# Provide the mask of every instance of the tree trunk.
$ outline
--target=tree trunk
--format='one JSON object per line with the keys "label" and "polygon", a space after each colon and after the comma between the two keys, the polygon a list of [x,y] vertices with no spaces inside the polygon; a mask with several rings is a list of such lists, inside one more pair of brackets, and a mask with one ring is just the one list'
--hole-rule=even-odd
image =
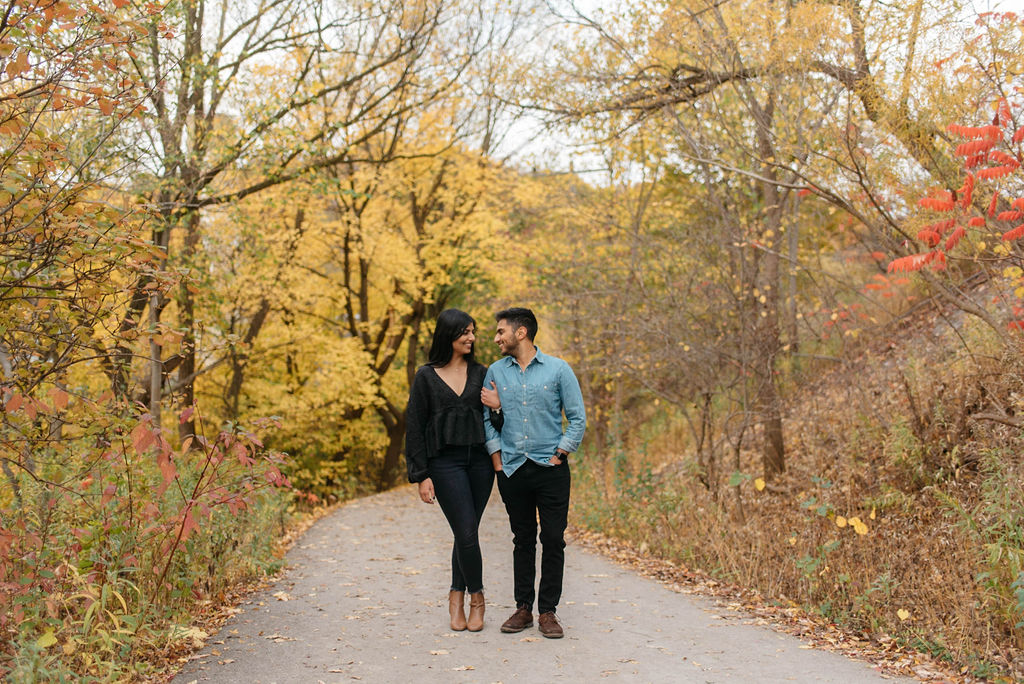
{"label": "tree trunk", "polygon": [[398,482],[399,468],[405,435],[406,422],[404,412],[396,411],[391,406],[378,409],[378,413],[385,425],[388,438],[388,443],[380,471],[378,483],[378,490],[383,491],[393,486]]}
{"label": "tree trunk", "polygon": [[[773,163],[765,163],[762,169],[763,182],[759,182],[764,214],[763,238],[767,245],[762,256],[762,270],[759,278],[760,306],[755,306],[757,318],[753,327],[757,331],[754,343],[755,373],[758,383],[756,392],[758,409],[762,426],[762,463],[764,480],[770,480],[785,471],[785,462],[781,399],[776,384],[775,360],[781,347],[779,318],[781,301],[780,254],[783,207],[783,200],[779,191],[777,171]],[[762,159],[771,160],[775,155],[771,134],[774,115],[773,95],[769,94],[766,104],[762,107],[753,99],[751,103],[755,114],[758,148]]]}
{"label": "tree trunk", "polygon": [[[179,383],[181,390],[179,405],[183,408],[192,406],[195,400],[194,388],[196,365],[195,312],[194,300],[190,285],[187,281],[179,286],[180,324],[184,330],[180,352],[182,359],[178,372]],[[199,236],[199,212],[190,212],[185,222],[185,236],[182,259],[186,265],[192,265],[195,257]],[[179,438],[183,441],[195,434],[195,419],[191,417],[187,420],[179,423]]]}
{"label": "tree trunk", "polygon": [[157,291],[150,296],[150,315],[149,320],[151,332],[150,345],[150,377],[149,400],[149,411],[152,418],[152,423],[155,428],[160,428],[162,419],[161,414],[161,406],[163,375],[162,348],[157,340],[156,331],[159,322],[160,304],[160,295]]}
{"label": "tree trunk", "polygon": [[240,416],[240,398],[244,380],[244,373],[248,363],[249,351],[267,318],[270,311],[270,300],[264,296],[257,310],[251,319],[247,331],[240,344],[241,350],[233,347],[231,353],[231,377],[224,396],[224,404],[227,416],[233,421]]}

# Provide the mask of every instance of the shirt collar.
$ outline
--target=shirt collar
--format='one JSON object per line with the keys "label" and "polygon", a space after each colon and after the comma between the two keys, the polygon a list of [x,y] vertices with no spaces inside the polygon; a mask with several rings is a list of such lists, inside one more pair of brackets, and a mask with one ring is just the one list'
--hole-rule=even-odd
{"label": "shirt collar", "polygon": [[[535,345],[536,355],[527,366],[531,365],[535,361],[542,364],[548,359],[547,355],[543,354],[539,347]],[[518,364],[514,356],[507,356],[505,359],[506,366],[510,367]]]}

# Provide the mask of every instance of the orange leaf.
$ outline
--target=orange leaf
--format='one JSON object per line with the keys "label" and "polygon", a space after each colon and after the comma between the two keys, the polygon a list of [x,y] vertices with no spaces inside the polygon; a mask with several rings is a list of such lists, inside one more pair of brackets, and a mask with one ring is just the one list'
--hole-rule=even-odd
{"label": "orange leaf", "polygon": [[1012,122],[1012,115],[1007,100],[1004,98],[1000,98],[998,105],[998,115],[997,120],[1001,126],[1005,126]]}
{"label": "orange leaf", "polygon": [[110,99],[102,97],[98,99],[98,105],[100,109],[103,114],[108,116],[112,114],[114,110],[114,103]]}
{"label": "orange leaf", "polygon": [[989,206],[988,213],[989,217],[995,216],[996,209],[998,204],[998,192],[994,192]]}
{"label": "orange leaf", "polygon": [[980,165],[985,161],[986,157],[984,153],[974,155],[970,156],[965,159],[964,166],[969,169],[974,168]]}
{"label": "orange leaf", "polygon": [[54,407],[58,410],[62,410],[66,408],[69,400],[69,396],[67,392],[59,388],[54,388],[50,393]]}
{"label": "orange leaf", "polygon": [[922,228],[922,231],[932,231],[941,235],[953,228],[956,223],[956,219],[954,218],[927,225]]}
{"label": "orange leaf", "polygon": [[5,406],[5,412],[10,413],[18,410],[22,405],[24,401],[24,397],[19,394],[13,394],[7,402]]}
{"label": "orange leaf", "polygon": [[969,219],[968,225],[972,227],[985,227],[985,217],[976,216]]}
{"label": "orange leaf", "polygon": [[1017,210],[1007,211],[1000,212],[996,218],[1001,221],[1013,221],[1018,220],[1024,216],[1024,212]]}
{"label": "orange leaf", "polygon": [[160,469],[164,484],[168,484],[176,478],[177,474],[176,468],[168,454],[162,453],[157,456],[158,465]]}
{"label": "orange leaf", "polygon": [[1011,166],[1017,169],[1020,165],[1020,162],[1012,156],[1000,150],[993,149],[989,153],[989,160],[1000,162],[1002,164]]}
{"label": "orange leaf", "polygon": [[1024,236],[1024,224],[1021,224],[1009,231],[1003,234],[1002,239],[1005,241],[1011,241],[1016,240]]}
{"label": "orange leaf", "polygon": [[921,207],[934,210],[935,211],[951,211],[955,206],[955,202],[951,199],[948,200],[931,197],[926,197],[921,199],[918,203]]}
{"label": "orange leaf", "polygon": [[930,247],[934,247],[939,242],[940,236],[938,232],[928,229],[923,229],[917,235],[917,239],[925,243]]}
{"label": "orange leaf", "polygon": [[977,173],[977,178],[990,179],[1000,178],[1008,175],[1014,171],[1015,167],[1007,165],[1003,165],[979,170]]}
{"label": "orange leaf", "polygon": [[26,49],[19,52],[17,57],[9,62],[5,70],[8,77],[13,78],[29,70],[30,66],[28,59],[28,53]]}
{"label": "orange leaf", "polygon": [[131,438],[134,446],[137,453],[142,453],[150,446],[156,442],[156,436],[145,421],[138,424],[131,434]]}
{"label": "orange leaf", "polygon": [[950,251],[956,246],[966,233],[965,229],[961,226],[958,226],[951,234],[945,243],[945,247],[946,251]]}
{"label": "orange leaf", "polygon": [[185,512],[182,524],[182,528],[181,541],[184,542],[190,537],[192,533],[199,530],[199,526],[197,525],[190,509]]}
{"label": "orange leaf", "polygon": [[923,267],[929,260],[929,254],[916,254],[894,259],[888,266],[888,272],[909,272],[916,271]]}
{"label": "orange leaf", "polygon": [[1018,143],[1024,140],[1024,125],[1023,125],[1017,129],[1012,136],[1012,140],[1014,143]]}
{"label": "orange leaf", "polygon": [[967,157],[986,152],[995,146],[995,141],[990,139],[984,139],[982,140],[974,140],[958,145],[955,149],[955,153],[959,156]]}

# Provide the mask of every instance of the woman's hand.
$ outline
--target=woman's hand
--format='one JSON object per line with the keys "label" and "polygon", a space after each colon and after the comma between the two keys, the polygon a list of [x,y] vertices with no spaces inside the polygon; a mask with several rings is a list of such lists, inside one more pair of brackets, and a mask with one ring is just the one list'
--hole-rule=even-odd
{"label": "woman's hand", "polygon": [[495,472],[502,472],[502,461],[501,452],[499,451],[491,454],[492,464]]}
{"label": "woman's hand", "polygon": [[500,399],[497,392],[495,382],[491,380],[491,388],[482,387],[481,392],[481,401],[483,405],[491,409],[498,410],[501,408]]}
{"label": "woman's hand", "polygon": [[424,503],[433,504],[436,499],[432,479],[428,478],[419,483],[419,496]]}

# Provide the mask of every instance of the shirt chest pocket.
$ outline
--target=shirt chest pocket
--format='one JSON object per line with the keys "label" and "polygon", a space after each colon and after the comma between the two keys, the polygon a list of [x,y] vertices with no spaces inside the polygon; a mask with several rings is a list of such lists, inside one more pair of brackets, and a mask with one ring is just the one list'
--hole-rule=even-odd
{"label": "shirt chest pocket", "polygon": [[559,398],[560,397],[558,383],[550,381],[543,381],[541,382],[528,383],[525,389],[527,396],[527,400],[532,405],[539,408],[551,409],[560,405]]}
{"label": "shirt chest pocket", "polygon": [[550,381],[532,381],[528,379],[517,378],[513,381],[507,381],[498,386],[499,394],[503,403],[512,402],[522,407],[546,407],[558,404],[560,395],[557,383]]}

